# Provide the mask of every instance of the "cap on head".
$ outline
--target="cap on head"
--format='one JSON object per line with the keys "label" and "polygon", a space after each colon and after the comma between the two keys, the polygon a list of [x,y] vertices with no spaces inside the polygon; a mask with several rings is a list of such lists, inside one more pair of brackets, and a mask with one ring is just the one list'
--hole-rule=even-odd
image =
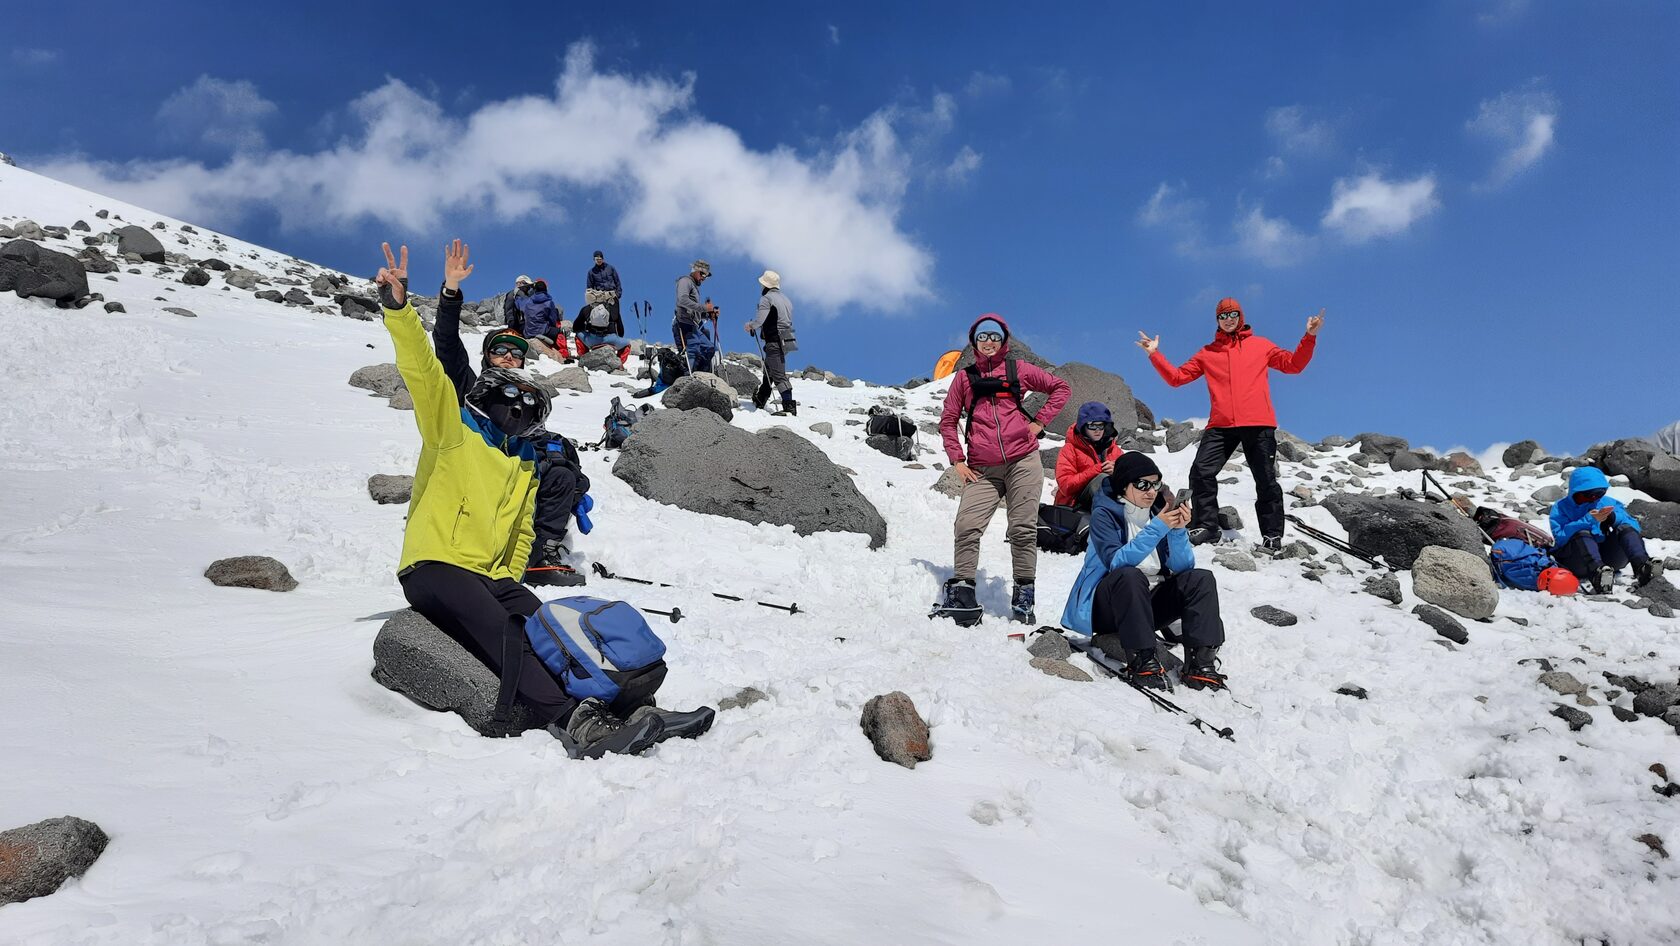
{"label": "cap on head", "polygon": [[711,269],[709,263],[702,259],[696,259],[691,267],[691,271],[707,277],[711,276]]}
{"label": "cap on head", "polygon": [[491,348],[501,343],[509,344],[519,349],[522,354],[529,356],[529,342],[521,336],[510,332],[496,332],[488,336],[484,344],[483,353],[487,358]]}
{"label": "cap on head", "polygon": [[1115,482],[1122,486],[1128,485],[1147,476],[1160,476],[1159,468],[1147,454],[1133,451],[1123,454],[1114,460],[1113,475]]}
{"label": "cap on head", "polygon": [[527,275],[521,274],[516,279],[516,286],[532,285],[532,279]]}
{"label": "cap on head", "polygon": [[770,270],[766,270],[758,279],[759,284],[766,289],[779,289],[780,277],[777,272]]}
{"label": "cap on head", "polygon": [[1216,316],[1222,314],[1233,312],[1242,314],[1243,310],[1239,302],[1235,298],[1227,297],[1220,300],[1216,306]]}
{"label": "cap on head", "polygon": [[971,339],[983,332],[995,332],[1008,338],[1008,331],[1001,321],[989,316],[983,318],[976,323],[971,331]]}
{"label": "cap on head", "polygon": [[594,259],[598,261],[604,261],[604,253],[600,250],[596,250],[593,255]]}

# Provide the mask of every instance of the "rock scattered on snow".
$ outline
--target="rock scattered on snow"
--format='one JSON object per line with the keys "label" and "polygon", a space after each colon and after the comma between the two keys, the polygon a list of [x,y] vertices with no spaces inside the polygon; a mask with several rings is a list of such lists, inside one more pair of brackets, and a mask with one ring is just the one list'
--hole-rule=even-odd
{"label": "rock scattered on snow", "polygon": [[809,430],[825,437],[832,438],[834,433],[832,424],[827,422],[819,422],[810,425]]}
{"label": "rock scattered on snow", "polygon": [[371,498],[380,504],[395,504],[408,502],[411,496],[414,478],[408,475],[375,474],[369,478],[367,486]]}
{"label": "rock scattered on snow", "polygon": [[734,361],[719,361],[714,364],[715,374],[737,392],[756,391],[760,384],[761,379],[757,373],[751,369]]}
{"label": "rock scattered on snow", "polygon": [[[485,736],[501,735],[492,718],[500,685],[498,676],[469,651],[412,609],[404,609],[386,620],[375,638],[373,677],[379,684],[402,694],[428,709],[458,713],[471,728]],[[531,718],[526,704],[516,700],[512,709],[512,731],[518,732],[547,723]]]}
{"label": "rock scattered on snow", "polygon": [[965,485],[955,466],[945,470],[942,474],[930,488],[935,491],[954,499],[960,497]]}
{"label": "rock scattered on snow", "polygon": [[1270,625],[1278,627],[1285,627],[1292,626],[1298,623],[1298,618],[1294,614],[1271,605],[1262,605],[1254,608],[1250,612],[1252,616]]}
{"label": "rock scattered on snow", "polygon": [[136,254],[142,261],[161,264],[165,262],[164,248],[159,240],[146,229],[132,225],[127,225],[116,230],[118,255]]}
{"label": "rock scattered on snow", "polygon": [[1359,451],[1361,455],[1386,461],[1392,459],[1396,453],[1407,449],[1409,443],[1406,439],[1373,432],[1360,433],[1354,438],[1359,444]]}
{"label": "rock scattered on snow", "polygon": [[350,386],[368,390],[381,397],[389,397],[398,391],[406,389],[406,385],[394,363],[385,363],[362,367],[353,372],[348,381]]}
{"label": "rock scattered on snow", "polygon": [[1065,660],[1072,655],[1072,647],[1061,633],[1046,632],[1039,634],[1035,634],[1027,648],[1030,655],[1036,658],[1045,658],[1061,660]]}
{"label": "rock scattered on snow", "polygon": [[709,373],[697,372],[680,378],[661,395],[661,403],[667,408],[675,411],[700,410],[710,411],[726,421],[732,420],[734,408],[739,399],[738,394],[721,379]]}
{"label": "rock scattered on snow", "polygon": [[1357,699],[1364,700],[1368,699],[1368,693],[1363,687],[1350,683],[1345,683],[1333,691],[1338,694],[1352,697]]}
{"label": "rock scattered on snow", "polygon": [[67,254],[43,248],[28,240],[17,239],[0,246],[0,292],[15,291],[20,298],[42,298],[52,300],[58,307],[65,308],[85,298],[89,292],[86,268],[82,260]]}
{"label": "rock scattered on snow", "polygon": [[1349,493],[1337,493],[1325,498],[1322,504],[1347,532],[1350,544],[1384,558],[1389,564],[1410,569],[1420,552],[1427,546],[1454,548],[1479,555],[1482,547],[1481,531],[1467,518],[1436,505],[1394,497],[1379,497]]}
{"label": "rock scattered on snow", "polygon": [[1214,554],[1215,563],[1229,570],[1239,572],[1257,572],[1257,563],[1249,553],[1237,547],[1228,545],[1221,545],[1216,547]]}
{"label": "rock scattered on snow", "polygon": [[626,370],[619,359],[618,353],[609,346],[600,346],[583,354],[578,360],[578,364],[588,370],[599,371],[616,374],[627,374]]}
{"label": "rock scattered on snow", "polygon": [[405,387],[391,396],[387,405],[392,409],[401,410],[414,410],[414,405],[411,394]]}
{"label": "rock scattered on snow", "polygon": [[864,706],[860,720],[860,726],[871,742],[877,755],[882,759],[911,769],[915,768],[917,762],[931,759],[930,731],[910,697],[901,691],[871,697]]}
{"label": "rock scattered on snow", "polygon": [[1419,604],[1413,608],[1412,613],[1443,637],[1458,644],[1467,644],[1469,639],[1468,633],[1464,626],[1451,615],[1439,608],[1428,604]]}
{"label": "rock scattered on snow", "polygon": [[720,700],[718,704],[719,711],[743,708],[758,702],[764,701],[769,698],[764,692],[755,687],[748,686],[743,688],[734,695]]}
{"label": "rock scattered on snow", "polygon": [[1396,576],[1390,572],[1368,577],[1364,580],[1362,591],[1388,601],[1393,604],[1397,605],[1401,603],[1403,598],[1401,586]]}
{"label": "rock scattered on snow", "polygon": [[536,376],[537,384],[552,396],[562,390],[567,390],[590,394],[592,387],[587,370],[578,365],[570,365],[553,374]]}
{"label": "rock scattered on snow", "polygon": [[1543,673],[1538,677],[1537,682],[1562,695],[1573,695],[1586,693],[1587,689],[1585,685],[1570,673],[1562,671],[1552,671]]}
{"label": "rock scattered on snow", "polygon": [[1033,657],[1030,661],[1031,666],[1046,674],[1067,680],[1078,682],[1092,682],[1093,678],[1085,671],[1075,666],[1066,660],[1049,657]]}
{"label": "rock scattered on snow", "polygon": [[1486,560],[1480,556],[1459,549],[1428,546],[1421,550],[1413,565],[1413,591],[1420,599],[1447,609],[1460,616],[1475,620],[1491,617],[1499,601],[1499,591],[1493,580]]}
{"label": "rock scattered on snow", "polygon": [[182,317],[191,318],[196,318],[197,314],[189,309],[170,306],[172,307],[164,307],[162,311]]}
{"label": "rock scattered on snow", "polygon": [[218,586],[248,588],[281,592],[288,592],[298,587],[298,582],[290,574],[285,565],[272,557],[252,555],[232,557],[218,560],[210,565],[204,573],[205,577]]}
{"label": "rock scattered on snow", "polygon": [[1588,725],[1592,724],[1593,720],[1589,714],[1577,708],[1562,704],[1556,704],[1550,714],[1560,719],[1567,723],[1571,731],[1578,731]]}
{"label": "rock scattered on snow", "polygon": [[1535,440],[1523,440],[1512,444],[1503,451],[1500,461],[1507,467],[1515,468],[1528,464],[1537,463],[1544,455],[1541,447]]}
{"label": "rock scattered on snow", "polygon": [[0,832],[0,906],[45,896],[57,891],[67,879],[82,876],[102,854],[110,839],[96,823],[67,815]]}

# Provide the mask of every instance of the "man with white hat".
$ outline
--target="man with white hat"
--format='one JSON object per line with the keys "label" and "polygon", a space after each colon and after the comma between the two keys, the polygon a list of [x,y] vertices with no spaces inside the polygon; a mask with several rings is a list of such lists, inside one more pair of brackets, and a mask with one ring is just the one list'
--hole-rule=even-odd
{"label": "man with white hat", "polygon": [[698,258],[691,266],[691,272],[677,279],[674,331],[685,352],[690,372],[711,370],[712,358],[717,349],[716,341],[707,331],[706,322],[716,318],[719,309],[708,300],[702,303],[699,294],[699,287],[711,274],[709,262]]}
{"label": "man with white hat", "polygon": [[[786,371],[786,353],[797,349],[792,320],[792,305],[781,291],[779,273],[767,269],[758,279],[761,289],[761,296],[754,319],[746,324],[748,334],[757,336],[762,344],[766,383],[779,391],[782,404],[781,409],[774,412],[775,416],[797,415],[797,405],[793,398],[792,385]],[[761,388],[764,398],[768,399],[768,391]]]}

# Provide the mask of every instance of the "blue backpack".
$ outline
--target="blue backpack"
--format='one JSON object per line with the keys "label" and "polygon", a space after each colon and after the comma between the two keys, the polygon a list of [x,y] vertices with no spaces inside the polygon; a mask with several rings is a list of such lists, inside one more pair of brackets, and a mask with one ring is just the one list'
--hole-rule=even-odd
{"label": "blue backpack", "polygon": [[525,630],[534,651],[567,693],[575,699],[597,698],[611,705],[621,717],[638,706],[650,703],[666,674],[665,643],[655,634],[638,610],[626,602],[585,596],[572,596],[546,602],[526,621]]}
{"label": "blue backpack", "polygon": [[1549,553],[1519,539],[1507,538],[1495,542],[1489,553],[1493,575],[1497,582],[1506,587],[1528,590],[1538,590],[1540,573],[1554,564]]}

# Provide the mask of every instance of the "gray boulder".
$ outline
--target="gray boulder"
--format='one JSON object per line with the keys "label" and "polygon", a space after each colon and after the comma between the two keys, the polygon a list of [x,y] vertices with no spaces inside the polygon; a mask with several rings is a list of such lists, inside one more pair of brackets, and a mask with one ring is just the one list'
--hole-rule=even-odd
{"label": "gray boulder", "polygon": [[1061,660],[1065,660],[1071,656],[1072,648],[1070,644],[1062,634],[1050,632],[1033,635],[1028,647],[1029,653],[1034,657]]}
{"label": "gray boulder", "polygon": [[314,294],[324,296],[330,296],[345,283],[343,279],[332,275],[323,273],[315,276],[310,283],[310,291]]}
{"label": "gray boulder", "polygon": [[279,291],[271,289],[255,291],[253,295],[258,299],[278,304],[284,304],[285,298]]}
{"label": "gray boulder", "polygon": [[362,367],[353,372],[348,382],[351,386],[368,390],[381,397],[391,397],[397,390],[406,390],[406,385],[394,363],[384,363]]}
{"label": "gray boulder", "polygon": [[1550,504],[1562,498],[1567,494],[1564,485],[1552,484],[1536,489],[1531,495],[1531,499],[1537,502]]}
{"label": "gray boulder", "polygon": [[223,278],[226,284],[235,288],[247,290],[254,290],[262,281],[262,277],[256,272],[241,268],[236,268],[225,271]]}
{"label": "gray boulder", "polygon": [[1362,454],[1388,461],[1397,453],[1408,448],[1409,443],[1406,439],[1367,431],[1356,436]]}
{"label": "gray boulder", "polygon": [[294,288],[287,291],[282,298],[287,303],[294,305],[309,305],[313,304],[313,299],[309,294],[301,289]]}
{"label": "gray boulder", "polygon": [[36,222],[29,219],[24,219],[15,224],[11,229],[15,237],[35,241],[46,239],[48,233]]}
{"label": "gray boulder", "polygon": [[749,367],[730,361],[723,361],[715,364],[715,374],[737,392],[756,391],[760,384],[760,376]]}
{"label": "gray boulder", "polygon": [[1271,605],[1262,605],[1251,609],[1251,615],[1265,623],[1278,627],[1286,627],[1295,625],[1298,621],[1297,616],[1289,612]]}
{"label": "gray boulder", "polygon": [[0,247],[0,292],[13,291],[21,298],[42,298],[54,301],[61,308],[65,308],[89,295],[86,269],[82,261],[70,255],[42,248],[29,240],[11,240]]}
{"label": "gray boulder", "polygon": [[913,770],[918,762],[931,759],[930,731],[910,697],[901,691],[894,691],[887,694],[875,696],[866,702],[860,718],[860,726],[869,739],[876,753],[882,759]]}
{"label": "gray boulder", "polygon": [[1414,607],[1412,613],[1441,636],[1458,644],[1467,644],[1469,639],[1468,633],[1464,626],[1451,615],[1437,607],[1427,604],[1419,604]]}
{"label": "gray boulder", "polygon": [[826,382],[828,386],[840,388],[849,388],[853,387],[853,381],[843,376],[835,374],[827,378]]}
{"label": "gray boulder", "polygon": [[1402,590],[1398,580],[1392,573],[1386,573],[1370,576],[1364,580],[1362,591],[1388,601],[1393,604],[1398,605],[1403,601]]}
{"label": "gray boulder", "polygon": [[[429,709],[457,713],[473,729],[482,735],[495,736],[502,734],[492,719],[499,688],[499,677],[458,642],[413,610],[404,608],[386,621],[374,641],[373,680]],[[546,723],[533,718],[523,701],[514,701],[511,730],[517,733]]]}
{"label": "gray boulder", "polygon": [[369,478],[367,485],[371,498],[380,504],[395,504],[408,502],[411,496],[414,478],[408,475],[375,474]]}
{"label": "gray boulder", "polygon": [[1298,463],[1308,459],[1314,452],[1310,446],[1293,440],[1287,440],[1280,437],[1276,439],[1277,456],[1282,460]]}
{"label": "gray boulder", "polygon": [[1607,474],[1627,476],[1633,488],[1647,493],[1657,500],[1680,503],[1680,460],[1668,454],[1651,441],[1635,438],[1614,441],[1604,449],[1599,465]]}
{"label": "gray boulder", "polygon": [[131,253],[138,255],[144,262],[165,263],[164,249],[159,239],[145,229],[131,224],[115,230],[119,255]]}
{"label": "gray boulder", "polygon": [[[1107,405],[1112,413],[1115,428],[1124,434],[1138,427],[1139,420],[1132,391],[1121,376],[1082,363],[1071,362],[1052,369],[1052,373],[1070,383],[1071,395],[1066,405],[1045,428],[1052,433],[1061,433],[1076,421],[1079,406],[1086,401],[1098,401]],[[1047,400],[1047,395],[1036,394],[1027,396],[1024,403],[1029,413],[1036,413]]]}
{"label": "gray boulder", "polygon": [[1492,617],[1499,600],[1499,591],[1493,580],[1486,560],[1480,555],[1454,548],[1428,546],[1421,550],[1412,566],[1414,593],[1422,600],[1442,607],[1460,616],[1475,620]]}
{"label": "gray boulder", "polygon": [[196,266],[190,266],[182,276],[180,282],[187,285],[196,286],[208,285],[210,278],[208,272]]}
{"label": "gray boulder", "polygon": [[1643,536],[1648,539],[1675,540],[1680,542],[1680,502],[1654,502],[1636,498],[1627,505],[1627,511],[1640,523]]}
{"label": "gray boulder", "polygon": [[56,891],[69,879],[82,876],[102,854],[110,839],[96,823],[67,815],[0,832],[0,907],[48,895]]}
{"label": "gray boulder", "polygon": [[340,307],[341,315],[348,318],[364,321],[371,321],[380,315],[380,308],[378,303],[371,299],[351,294],[343,293],[334,296],[334,300]]}
{"label": "gray boulder", "polygon": [[1046,657],[1032,657],[1029,665],[1048,675],[1075,682],[1093,682],[1091,675],[1085,671],[1073,665],[1065,659]]}
{"label": "gray boulder", "polygon": [[680,378],[661,395],[661,403],[667,408],[680,411],[700,409],[714,413],[726,421],[732,420],[734,408],[740,399],[735,390],[715,375],[704,372],[697,372]]}
{"label": "gray boulder", "polygon": [[94,247],[85,247],[78,255],[87,273],[107,274],[117,271],[117,264],[104,255],[101,251]]}
{"label": "gray boulder", "polygon": [[126,309],[123,304],[119,302],[112,301],[104,304],[104,310],[108,313],[125,313]]}
{"label": "gray boulder", "polygon": [[1254,558],[1247,552],[1233,545],[1222,544],[1216,547],[1214,554],[1214,561],[1226,569],[1239,572],[1257,572],[1257,564]]}
{"label": "gray boulder", "polygon": [[1338,493],[1323,499],[1322,504],[1347,532],[1349,542],[1373,554],[1383,556],[1389,564],[1402,568],[1411,568],[1419,553],[1427,546],[1441,546],[1479,554],[1482,547],[1480,530],[1464,516],[1432,504],[1391,497],[1377,497],[1352,493]]}
{"label": "gray boulder", "polygon": [[609,346],[599,346],[583,354],[578,360],[578,364],[586,369],[618,374],[628,373],[620,361],[616,351]]}
{"label": "gray boulder", "polygon": [[284,564],[268,556],[239,556],[217,560],[206,569],[204,576],[214,584],[223,587],[235,587],[284,592],[292,591],[299,585]]}
{"label": "gray boulder", "polygon": [[1202,432],[1189,422],[1175,423],[1168,427],[1165,433],[1165,445],[1168,451],[1176,453],[1201,440]]}
{"label": "gray boulder", "polygon": [[590,393],[592,389],[587,370],[577,365],[570,365],[551,375],[536,375],[537,385],[543,388],[552,396],[562,389],[584,393]]}
{"label": "gray boulder", "polygon": [[1398,450],[1389,459],[1390,468],[1395,471],[1404,472],[1432,469],[1434,465],[1434,460],[1429,454],[1417,451],[1407,450]]}
{"label": "gray boulder", "polygon": [[955,467],[946,469],[930,488],[935,491],[954,499],[959,498],[965,485]]}
{"label": "gray boulder", "polygon": [[886,542],[887,523],[842,470],[814,443],[787,428],[775,427],[751,434],[729,425],[719,416],[707,410],[669,410],[653,412],[639,421],[612,469],[642,497],[708,515],[717,515],[749,522],[792,526],[800,536],[829,530],[869,535],[871,548],[878,548]]}
{"label": "gray boulder", "polygon": [[769,696],[757,687],[747,686],[738,691],[735,695],[724,698],[718,702],[718,711],[744,708],[758,702],[768,701]]}
{"label": "gray boulder", "polygon": [[1480,477],[1486,474],[1477,459],[1462,451],[1453,451],[1439,461],[1438,469],[1448,474]]}
{"label": "gray boulder", "polygon": [[206,270],[225,272],[231,268],[229,264],[222,260],[217,258],[212,257],[197,261],[197,265]]}
{"label": "gray boulder", "polygon": [[1544,456],[1544,452],[1539,444],[1532,440],[1524,440],[1512,444],[1505,449],[1501,456],[1501,461],[1505,466],[1513,468],[1538,462],[1540,458]]}
{"label": "gray boulder", "polygon": [[185,308],[172,306],[170,307],[164,307],[163,311],[168,313],[187,318],[196,318],[197,314],[191,310]]}
{"label": "gray boulder", "polygon": [[388,404],[388,408],[399,410],[414,410],[414,405],[411,393],[405,387],[395,392],[390,398]]}

